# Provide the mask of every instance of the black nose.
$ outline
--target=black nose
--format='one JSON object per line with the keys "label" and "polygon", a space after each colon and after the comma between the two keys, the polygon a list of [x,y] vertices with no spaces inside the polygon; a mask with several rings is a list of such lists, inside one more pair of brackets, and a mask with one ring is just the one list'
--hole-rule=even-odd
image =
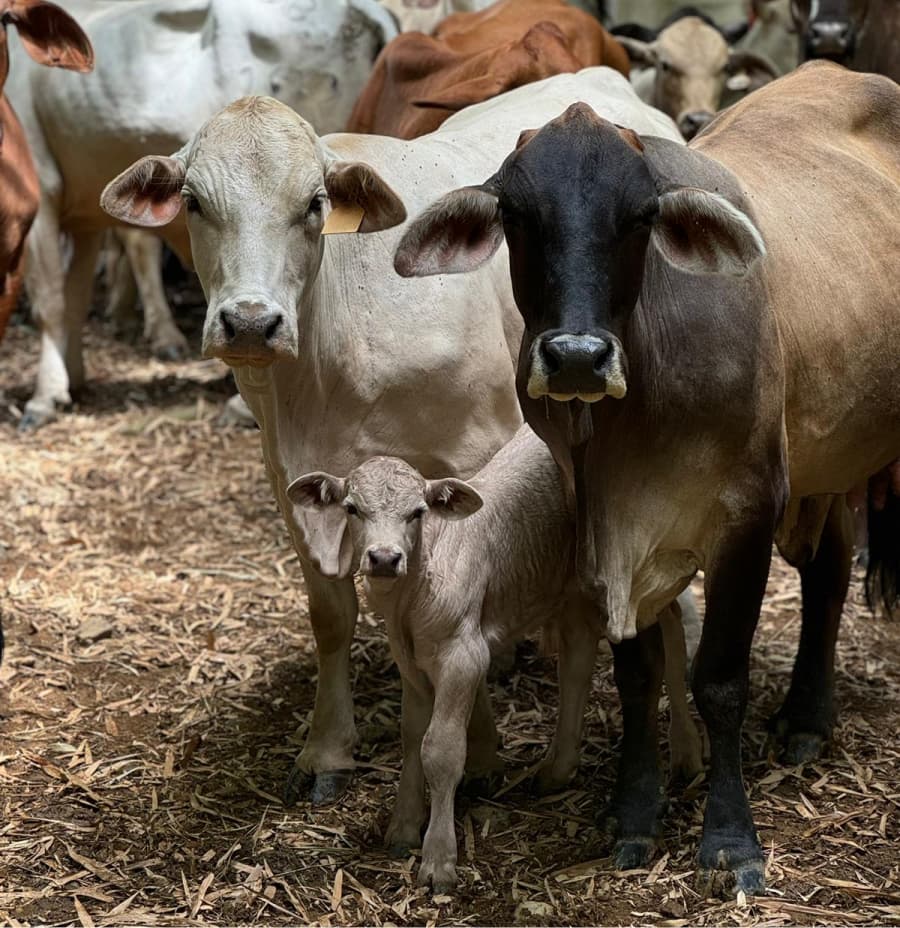
{"label": "black nose", "polygon": [[564,334],[545,340],[541,343],[540,350],[547,374],[547,380],[551,393],[591,393],[601,389],[605,383],[604,369],[612,351],[612,343],[604,338],[584,335],[580,336]]}
{"label": "black nose", "polygon": [[368,550],[369,569],[370,575],[378,577],[396,577],[402,556],[400,553],[388,548],[377,548]]}
{"label": "black nose", "polygon": [[807,35],[807,57],[818,57],[841,58],[849,53],[852,42],[852,24],[845,21],[823,21],[810,22]]}
{"label": "black nose", "polygon": [[712,120],[713,114],[706,111],[695,111],[683,115],[679,120],[678,127],[685,139],[690,140]]}
{"label": "black nose", "polygon": [[220,311],[219,318],[228,347],[239,348],[269,347],[279,333],[284,321],[284,315],[281,310],[271,308],[262,303],[238,302]]}

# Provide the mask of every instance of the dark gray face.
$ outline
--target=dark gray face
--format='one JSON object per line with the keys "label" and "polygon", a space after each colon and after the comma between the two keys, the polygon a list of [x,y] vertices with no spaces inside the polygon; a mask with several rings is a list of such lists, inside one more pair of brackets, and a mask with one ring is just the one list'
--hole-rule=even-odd
{"label": "dark gray face", "polygon": [[863,27],[868,13],[869,0],[792,0],[792,13],[799,37],[801,60],[823,58],[847,65],[851,64],[857,46],[859,34]]}

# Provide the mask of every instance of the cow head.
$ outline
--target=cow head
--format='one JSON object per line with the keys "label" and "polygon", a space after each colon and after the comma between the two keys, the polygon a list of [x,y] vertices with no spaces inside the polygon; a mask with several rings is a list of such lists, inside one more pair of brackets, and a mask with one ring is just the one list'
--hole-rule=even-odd
{"label": "cow head", "polygon": [[623,338],[641,290],[645,257],[651,243],[668,262],[689,273],[742,276],[764,250],[760,234],[748,216],[719,194],[692,187],[667,189],[656,176],[639,137],[598,117],[588,105],[579,102],[541,130],[524,134],[497,174],[480,187],[463,188],[446,195],[408,226],[395,254],[395,268],[403,277],[470,271],[484,263],[506,237],[515,299],[525,322],[526,332],[519,363],[519,381],[530,398],[548,397],[562,401],[577,398],[585,402],[624,397],[628,387],[628,363]]}
{"label": "cow head", "polygon": [[207,122],[183,149],[171,157],[145,157],[107,185],[100,205],[117,220],[152,228],[172,222],[184,206],[194,262],[209,305],[203,332],[203,356],[218,357],[235,366],[266,366],[277,360],[298,357],[301,315],[315,284],[323,252],[322,231],[330,208],[363,210],[359,232],[376,232],[401,223],[407,215],[400,199],[371,167],[362,163],[340,161],[324,148],[311,126],[290,109],[270,98],[248,97],[234,103]]}
{"label": "cow head", "polygon": [[660,32],[655,41],[649,43],[623,36],[617,36],[634,63],[654,69],[652,103],[674,119],[685,138],[690,139],[710,121],[719,107],[724,89],[751,90],[778,76],[776,68],[763,57],[754,53],[730,48],[721,32],[697,16],[688,16],[678,20]]}
{"label": "cow head", "polygon": [[76,21],[60,7],[46,0],[0,0],[0,18],[3,28],[0,32],[0,91],[5,83],[9,68],[6,27],[12,25],[16,27],[23,45],[30,56],[40,64],[81,72],[88,72],[93,68],[94,54],[90,41]]}
{"label": "cow head", "polygon": [[420,545],[422,518],[429,514],[442,518],[461,519],[477,511],[483,503],[476,490],[463,481],[453,478],[427,480],[416,470],[400,459],[388,457],[371,458],[344,479],[318,472],[297,478],[287,489],[288,498],[296,506],[319,513],[336,508],[343,510],[344,518],[329,520],[339,537],[327,539],[326,547],[334,554],[324,566],[331,576],[346,577],[356,570],[371,581],[388,584],[405,575]]}
{"label": "cow head", "polygon": [[863,28],[868,11],[869,0],[791,0],[791,11],[799,37],[801,60],[823,58],[847,65],[852,59],[855,52],[859,34]]}

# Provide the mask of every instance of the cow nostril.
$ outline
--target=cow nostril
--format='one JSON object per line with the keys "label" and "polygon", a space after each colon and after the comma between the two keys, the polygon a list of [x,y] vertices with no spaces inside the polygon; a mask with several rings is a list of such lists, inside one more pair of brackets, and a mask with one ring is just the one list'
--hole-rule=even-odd
{"label": "cow nostril", "polygon": [[542,341],[540,349],[547,374],[551,375],[559,373],[561,366],[561,360],[559,348],[551,341]]}
{"label": "cow nostril", "polygon": [[398,567],[401,559],[401,556],[398,552],[390,557],[388,562],[391,567],[394,568]]}
{"label": "cow nostril", "polygon": [[236,333],[235,329],[230,320],[228,313],[223,310],[220,314],[221,323],[226,336],[229,340],[234,339]]}
{"label": "cow nostril", "polygon": [[602,342],[595,350],[593,354],[593,371],[598,374],[603,373],[603,369],[606,365],[611,353],[612,345],[607,342]]}
{"label": "cow nostril", "polygon": [[275,317],[275,319],[265,328],[265,336],[266,340],[271,340],[275,335],[282,322],[282,318],[280,314]]}

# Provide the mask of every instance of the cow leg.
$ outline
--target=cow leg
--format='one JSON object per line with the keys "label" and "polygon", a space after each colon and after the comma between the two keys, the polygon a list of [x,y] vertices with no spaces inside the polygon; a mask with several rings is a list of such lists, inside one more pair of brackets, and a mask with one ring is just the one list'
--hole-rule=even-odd
{"label": "cow leg", "polygon": [[743,526],[720,544],[706,573],[706,615],[693,673],[694,700],[707,728],[710,744],[709,790],[700,849],[698,877],[702,888],[707,894],[743,891],[749,894],[764,892],[764,863],[742,779],[741,758],[741,730],[748,698],[750,646],[758,620],[770,564],[774,519],[762,519],[754,525]]}
{"label": "cow leg", "polygon": [[434,708],[431,721],[422,743],[422,762],[431,797],[431,815],[422,850],[422,858],[417,880],[420,886],[431,885],[436,894],[452,890],[456,884],[457,846],[454,821],[454,804],[456,789],[463,775],[466,757],[467,730],[477,693],[485,678],[490,660],[488,648],[481,642],[464,643],[450,641],[444,653],[438,656]]}
{"label": "cow leg", "polygon": [[854,520],[843,496],[833,499],[822,533],[816,556],[800,568],[802,592],[802,630],[790,687],[783,705],[773,720],[774,732],[784,743],[784,761],[789,764],[801,764],[817,759],[830,739],[834,720],[833,695],[835,649],[841,616],[850,580],[854,540]]}
{"label": "cow leg", "polygon": [[109,230],[105,238],[103,259],[107,288],[107,315],[116,334],[131,339],[136,339],[139,332],[139,319],[137,307],[138,294],[135,279],[120,239],[115,231]]}
{"label": "cow leg", "polygon": [[186,356],[189,350],[187,339],[175,324],[165,292],[162,277],[163,246],[161,240],[148,233],[136,230],[123,230],[119,232],[136,281],[144,312],[144,335],[156,356],[163,360],[177,360]]}
{"label": "cow leg", "polygon": [[687,702],[687,646],[679,607],[676,602],[661,613],[659,619],[663,637],[665,653],[665,679],[670,705],[669,743],[670,751],[670,781],[681,781],[689,783],[703,770],[702,743]]}
{"label": "cow leg", "polygon": [[397,796],[391,819],[385,838],[385,844],[394,856],[407,857],[411,849],[421,845],[421,831],[427,817],[427,807],[425,797],[425,778],[421,757],[422,742],[432,716],[433,695],[429,681],[422,675],[415,685],[404,677],[402,695],[401,728],[403,760]]}
{"label": "cow leg", "polygon": [[358,614],[358,604],[352,579],[329,581],[312,568],[302,565],[308,597],[310,619],[317,646],[318,674],[314,711],[306,743],[296,760],[284,790],[284,802],[290,806],[308,789],[312,804],[323,804],[336,800],[349,786],[354,767],[353,753],[357,739],[349,672],[350,650]]}
{"label": "cow leg", "polygon": [[563,619],[560,626],[558,668],[559,704],[555,734],[543,765],[536,776],[535,785],[537,791],[544,794],[564,788],[574,778],[580,763],[585,709],[596,659],[598,635],[587,622]]}
{"label": "cow leg", "polygon": [[73,236],[73,251],[65,282],[65,360],[71,390],[77,391],[84,385],[83,332],[91,304],[97,258],[102,238],[102,232],[79,232]]}
{"label": "cow leg", "polygon": [[471,796],[491,796],[502,783],[505,767],[497,752],[499,741],[499,735],[496,727],[486,680],[482,680],[478,688],[467,733],[467,746],[464,789]]}
{"label": "cow leg", "polygon": [[616,842],[613,853],[616,868],[622,871],[645,866],[654,851],[659,831],[659,820],[664,807],[658,758],[658,708],[664,669],[663,639],[659,625],[655,624],[637,634],[636,638],[613,645],[614,675],[622,706],[623,736],[618,774],[610,815],[610,822]]}

